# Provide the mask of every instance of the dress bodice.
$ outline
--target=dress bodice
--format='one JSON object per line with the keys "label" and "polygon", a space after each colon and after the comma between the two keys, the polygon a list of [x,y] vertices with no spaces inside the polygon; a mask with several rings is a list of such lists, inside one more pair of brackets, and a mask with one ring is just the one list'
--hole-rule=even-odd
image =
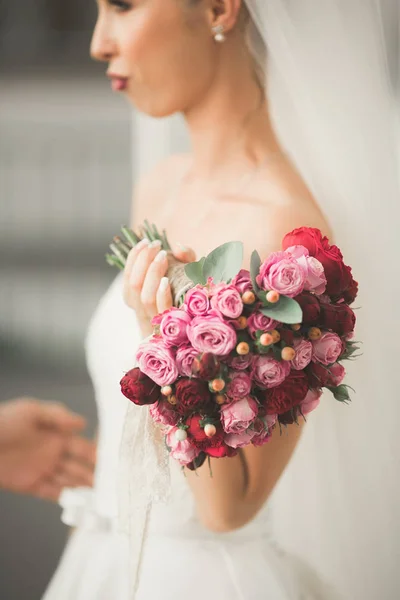
{"label": "dress bodice", "polygon": [[[128,308],[122,297],[122,273],[119,272],[101,299],[90,321],[85,340],[85,347],[88,370],[93,383],[98,412],[99,425],[98,438],[98,450],[94,489],[73,491],[69,490],[63,494],[61,504],[71,513],[70,507],[79,506],[86,511],[89,503],[92,516],[105,520],[116,520],[118,513],[118,468],[120,444],[128,400],[121,394],[119,382],[124,373],[134,367],[136,350],[141,340],[141,334],[134,311]],[[150,532],[183,536],[208,537],[212,534],[202,527],[196,515],[194,500],[183,470],[172,458],[170,464],[172,491],[171,501],[166,505],[153,505]],[[230,535],[234,537],[269,535],[268,509],[264,507],[253,521],[248,525]],[[137,407],[137,415],[142,410],[147,408]]]}

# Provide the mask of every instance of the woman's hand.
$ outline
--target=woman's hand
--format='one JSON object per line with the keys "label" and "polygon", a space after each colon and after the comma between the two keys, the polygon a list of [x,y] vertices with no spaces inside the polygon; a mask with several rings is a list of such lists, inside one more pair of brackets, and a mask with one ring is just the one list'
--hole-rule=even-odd
{"label": "woman's hand", "polygon": [[[136,312],[139,324],[144,337],[150,335],[153,330],[151,323],[153,317],[172,307],[173,303],[170,285],[166,275],[168,268],[167,253],[161,249],[161,244],[158,240],[151,243],[145,238],[132,249],[128,256],[124,271],[124,282],[123,295],[125,303]],[[182,246],[173,252],[176,259],[184,263],[195,261],[195,252],[191,249]]]}

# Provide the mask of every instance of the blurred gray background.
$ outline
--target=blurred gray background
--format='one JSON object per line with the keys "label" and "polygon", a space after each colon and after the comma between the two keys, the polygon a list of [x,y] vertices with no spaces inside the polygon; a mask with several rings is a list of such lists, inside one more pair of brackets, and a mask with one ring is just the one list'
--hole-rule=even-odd
{"label": "blurred gray background", "polygon": [[[129,218],[132,185],[131,112],[126,102],[112,92],[104,74],[107,66],[94,64],[89,57],[90,35],[96,16],[95,1],[67,0],[2,0],[0,5],[0,355],[1,401],[26,395],[48,400],[62,401],[88,418],[88,436],[93,434],[97,419],[91,383],[86,369],[83,342],[89,319],[101,296],[117,273],[105,263],[104,256],[112,237]],[[68,530],[60,521],[60,508],[50,503],[0,492],[0,600],[39,600],[62,552]]]}

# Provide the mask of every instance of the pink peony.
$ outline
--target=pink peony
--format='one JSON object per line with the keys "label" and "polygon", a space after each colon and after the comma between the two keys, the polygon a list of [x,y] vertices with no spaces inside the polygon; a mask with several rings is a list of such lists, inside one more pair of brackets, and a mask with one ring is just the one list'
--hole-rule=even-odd
{"label": "pink peony", "polygon": [[234,448],[241,448],[247,446],[251,441],[253,437],[257,434],[253,429],[248,429],[238,433],[230,433],[225,435],[224,440],[227,445]]}
{"label": "pink peony", "polygon": [[226,433],[240,433],[246,430],[252,424],[258,413],[258,404],[252,397],[248,396],[244,398],[221,406],[221,420],[223,428]]}
{"label": "pink peony", "polygon": [[243,398],[249,394],[251,390],[252,381],[248,373],[241,371],[231,372],[229,375],[231,379],[227,386],[227,394],[229,398],[235,400]]}
{"label": "pink peony", "polygon": [[322,394],[322,391],[315,389],[310,389],[300,405],[301,412],[305,415],[316,409],[320,402],[320,398]]}
{"label": "pink peony", "polygon": [[312,343],[308,340],[303,339],[295,338],[293,345],[296,352],[296,356],[294,358],[291,362],[292,368],[296,370],[303,370],[311,361],[313,352],[313,348]]}
{"label": "pink peony", "polygon": [[253,288],[250,276],[250,272],[242,268],[237,275],[232,279],[231,285],[235,286],[235,287],[242,296],[245,291],[253,291]]}
{"label": "pink peony", "polygon": [[234,348],[237,342],[237,337],[236,332],[233,326],[226,322],[219,316],[217,312],[210,311],[210,314],[204,317],[195,317],[188,327],[187,331],[189,339],[193,347],[200,352],[210,352],[217,355],[222,356],[229,354]]}
{"label": "pink peony", "polygon": [[175,425],[180,417],[175,410],[171,404],[167,400],[160,399],[159,401],[152,405],[149,410],[152,417],[155,422],[165,425]]}
{"label": "pink peony", "polygon": [[185,299],[183,306],[184,310],[186,310],[188,314],[194,317],[197,316],[202,316],[206,315],[209,309],[210,305],[209,300],[208,290],[199,284],[196,285],[196,286],[190,289],[186,292]]}
{"label": "pink peony", "polygon": [[211,306],[221,312],[226,317],[234,319],[242,315],[243,307],[243,303],[239,291],[232,285],[223,284],[219,286],[217,291],[213,295],[211,299]]}
{"label": "pink peony", "polygon": [[335,363],[342,352],[343,348],[341,339],[336,333],[326,332],[322,334],[320,339],[312,342],[313,346],[313,355],[312,360],[315,362],[319,362],[326,366]]}
{"label": "pink peony", "polygon": [[176,352],[176,364],[178,371],[181,376],[192,377],[192,365],[194,360],[198,355],[200,353],[189,344],[184,345],[179,347]]}
{"label": "pink peony", "polygon": [[192,462],[199,454],[200,450],[193,445],[189,439],[182,441],[178,441],[175,435],[178,430],[178,427],[171,427],[169,431],[166,436],[166,441],[167,445],[170,449],[171,456],[181,464],[186,465]]}
{"label": "pink peony", "polygon": [[177,308],[173,308],[163,316],[160,325],[160,332],[164,341],[167,346],[177,346],[187,341],[187,336],[186,329],[192,318],[183,310]]}
{"label": "pink peony", "polygon": [[178,376],[178,371],[175,363],[175,359],[173,353],[164,343],[160,338],[152,338],[148,341],[144,342],[140,345],[136,356],[139,368],[144,373],[160,386],[164,386],[175,382]]}
{"label": "pink peony", "polygon": [[283,295],[294,297],[302,292],[307,278],[307,268],[305,268],[294,258],[289,253],[280,251],[271,253],[261,266],[259,275],[255,279],[262,290],[274,290]]}
{"label": "pink peony", "polygon": [[286,250],[291,256],[297,260],[307,273],[307,278],[304,287],[305,290],[313,292],[318,295],[320,295],[324,293],[326,289],[327,281],[322,263],[314,257],[309,255],[308,249],[300,245],[292,246],[286,249]]}
{"label": "pink peony", "polygon": [[258,383],[267,388],[271,388],[276,387],[283,383],[283,382],[289,374],[291,369],[289,361],[279,361],[267,355],[259,355],[254,358],[252,365],[252,375]]}
{"label": "pink peony", "polygon": [[248,317],[247,322],[247,326],[249,331],[254,339],[256,331],[261,330],[265,332],[275,329],[279,322],[267,316],[266,316],[260,311],[256,310]]}

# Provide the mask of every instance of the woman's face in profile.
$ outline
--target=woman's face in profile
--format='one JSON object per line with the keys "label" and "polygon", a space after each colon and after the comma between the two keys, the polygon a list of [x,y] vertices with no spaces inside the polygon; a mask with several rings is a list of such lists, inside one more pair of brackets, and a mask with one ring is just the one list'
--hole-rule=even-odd
{"label": "woman's face in profile", "polygon": [[215,47],[209,22],[207,10],[201,0],[193,5],[189,0],[98,0],[98,16],[91,43],[91,55],[94,59],[108,63],[107,73],[111,76],[113,89],[125,93],[129,99],[140,111],[156,117],[166,116],[187,109],[199,100],[212,82]]}

